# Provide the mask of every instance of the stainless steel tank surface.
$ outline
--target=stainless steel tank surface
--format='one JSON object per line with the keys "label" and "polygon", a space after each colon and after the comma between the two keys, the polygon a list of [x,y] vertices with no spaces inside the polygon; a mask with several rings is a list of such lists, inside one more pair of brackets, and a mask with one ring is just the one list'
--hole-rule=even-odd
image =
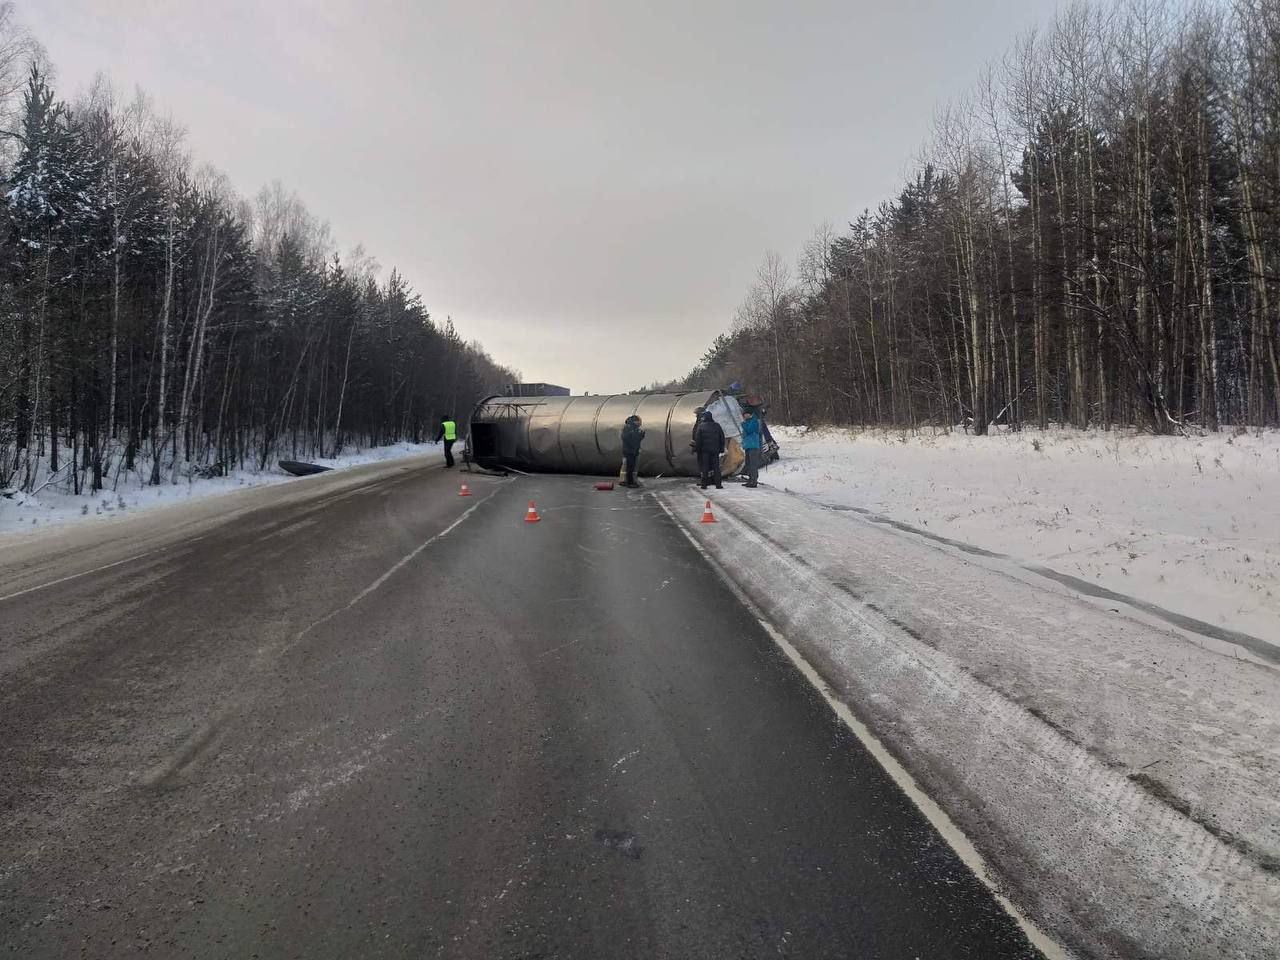
{"label": "stainless steel tank surface", "polygon": [[626,419],[633,414],[640,416],[646,433],[637,467],[642,476],[698,475],[697,461],[690,445],[697,407],[709,407],[730,436],[739,432],[733,397],[722,398],[718,390],[686,393],[524,398],[496,396],[483,399],[472,412],[466,442],[468,456],[483,467],[507,466],[530,471],[616,475],[622,464],[621,432]]}

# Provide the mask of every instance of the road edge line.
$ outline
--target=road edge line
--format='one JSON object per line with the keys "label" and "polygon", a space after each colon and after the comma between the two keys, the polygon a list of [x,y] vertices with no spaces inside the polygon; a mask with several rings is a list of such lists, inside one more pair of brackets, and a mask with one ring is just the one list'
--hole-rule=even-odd
{"label": "road edge line", "polygon": [[104,565],[35,585],[4,596],[0,596],[0,602],[3,602],[110,569],[127,563],[145,558],[189,541],[178,541],[177,543],[155,548],[149,551],[133,555]]}
{"label": "road edge line", "polygon": [[[94,574],[201,540],[208,536],[207,532],[194,537],[173,540],[146,551],[86,570],[47,581],[1,596],[0,603]],[[271,483],[256,484],[243,488],[212,492],[185,502],[174,502],[141,509],[127,517],[128,521],[148,519],[165,511],[191,507],[213,499],[255,493],[271,489],[292,487],[295,481],[306,481],[327,475],[317,474]],[[260,510],[267,510],[291,504],[288,500],[283,504],[268,504],[240,507],[224,514],[184,521],[158,534],[160,538],[192,526],[213,529]],[[81,531],[90,532],[89,525],[77,525],[74,520],[53,522],[48,536]],[[396,478],[388,476],[364,482],[357,479],[353,488],[339,491],[338,496],[350,495]],[[393,463],[402,458],[392,458],[385,461],[375,461],[346,468],[336,468],[325,473],[339,475],[358,467]],[[322,497],[312,508],[320,509],[335,497]],[[40,541],[34,538],[24,542],[23,546]],[[7,535],[12,531],[0,533],[0,544]],[[413,468],[397,468],[397,474]],[[435,464],[426,464],[423,469],[431,469]],[[104,544],[94,544],[87,549],[94,549]]]}
{"label": "road edge line", "polygon": [[893,755],[884,744],[853,712],[821,675],[772,623],[761,608],[740,588],[720,562],[708,552],[657,494],[650,494],[676,527],[817,692],[821,695],[833,712],[867,750],[885,772],[904,793],[959,858],[971,871],[1047,960],[1076,960],[1075,955],[1047,934],[998,888],[986,861],[971,840],[947,813],[919,785],[911,774]]}

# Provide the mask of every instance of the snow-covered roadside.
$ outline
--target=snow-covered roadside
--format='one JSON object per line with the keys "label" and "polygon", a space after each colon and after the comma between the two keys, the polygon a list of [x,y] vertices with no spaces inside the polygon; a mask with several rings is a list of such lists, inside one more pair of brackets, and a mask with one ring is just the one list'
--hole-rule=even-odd
{"label": "snow-covered roadside", "polygon": [[[19,494],[0,496],[0,533],[32,532],[73,521],[109,521],[158,507],[187,502],[236,490],[285,482],[296,479],[280,470],[274,461],[265,471],[236,470],[223,477],[182,479],[178,482],[151,486],[144,484],[138,475],[122,476],[116,490],[107,489],[94,496],[76,496],[53,486],[46,487],[34,496]],[[442,446],[432,443],[400,443],[381,447],[370,448],[334,458],[309,461],[338,470],[364,464],[427,454],[443,458]]]}
{"label": "snow-covered roadside", "polygon": [[720,524],[697,525],[702,499],[689,490],[659,494],[705,548],[972,839],[1030,917],[1089,956],[1123,958],[1269,957],[1280,932],[1280,670],[1098,607],[1051,581],[1027,582],[1006,561],[974,557],[894,529],[773,491],[729,489],[714,498]]}
{"label": "snow-covered roadside", "polygon": [[1031,431],[976,437],[959,432],[913,435],[886,431],[802,430],[779,427],[783,459],[765,472],[764,481],[823,502],[864,509],[939,535],[1045,567],[1208,623],[1280,644],[1280,432],[1237,435],[1227,432],[1201,437],[1157,437],[1120,432]]}

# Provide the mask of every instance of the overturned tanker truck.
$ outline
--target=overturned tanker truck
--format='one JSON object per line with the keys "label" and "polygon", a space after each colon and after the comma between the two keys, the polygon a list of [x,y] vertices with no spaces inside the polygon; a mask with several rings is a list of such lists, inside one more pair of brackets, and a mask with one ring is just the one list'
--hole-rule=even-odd
{"label": "overturned tanker truck", "polygon": [[482,400],[472,412],[465,447],[467,460],[483,468],[617,476],[623,462],[621,431],[628,416],[639,415],[646,433],[637,467],[640,476],[698,476],[698,466],[691,442],[698,409],[709,409],[726,434],[726,453],[721,465],[725,476],[739,471],[745,458],[740,445],[741,408],[734,397],[717,391],[599,396],[546,396],[528,397],[494,396]]}

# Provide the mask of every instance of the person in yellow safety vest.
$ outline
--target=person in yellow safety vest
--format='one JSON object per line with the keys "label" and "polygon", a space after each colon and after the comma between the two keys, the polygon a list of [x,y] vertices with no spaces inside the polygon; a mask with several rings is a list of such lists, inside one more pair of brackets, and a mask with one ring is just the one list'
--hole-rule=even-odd
{"label": "person in yellow safety vest", "polygon": [[440,428],[436,440],[437,444],[443,440],[445,454],[446,468],[454,468],[455,462],[452,453],[452,448],[457,438],[457,424],[449,415],[441,418]]}

